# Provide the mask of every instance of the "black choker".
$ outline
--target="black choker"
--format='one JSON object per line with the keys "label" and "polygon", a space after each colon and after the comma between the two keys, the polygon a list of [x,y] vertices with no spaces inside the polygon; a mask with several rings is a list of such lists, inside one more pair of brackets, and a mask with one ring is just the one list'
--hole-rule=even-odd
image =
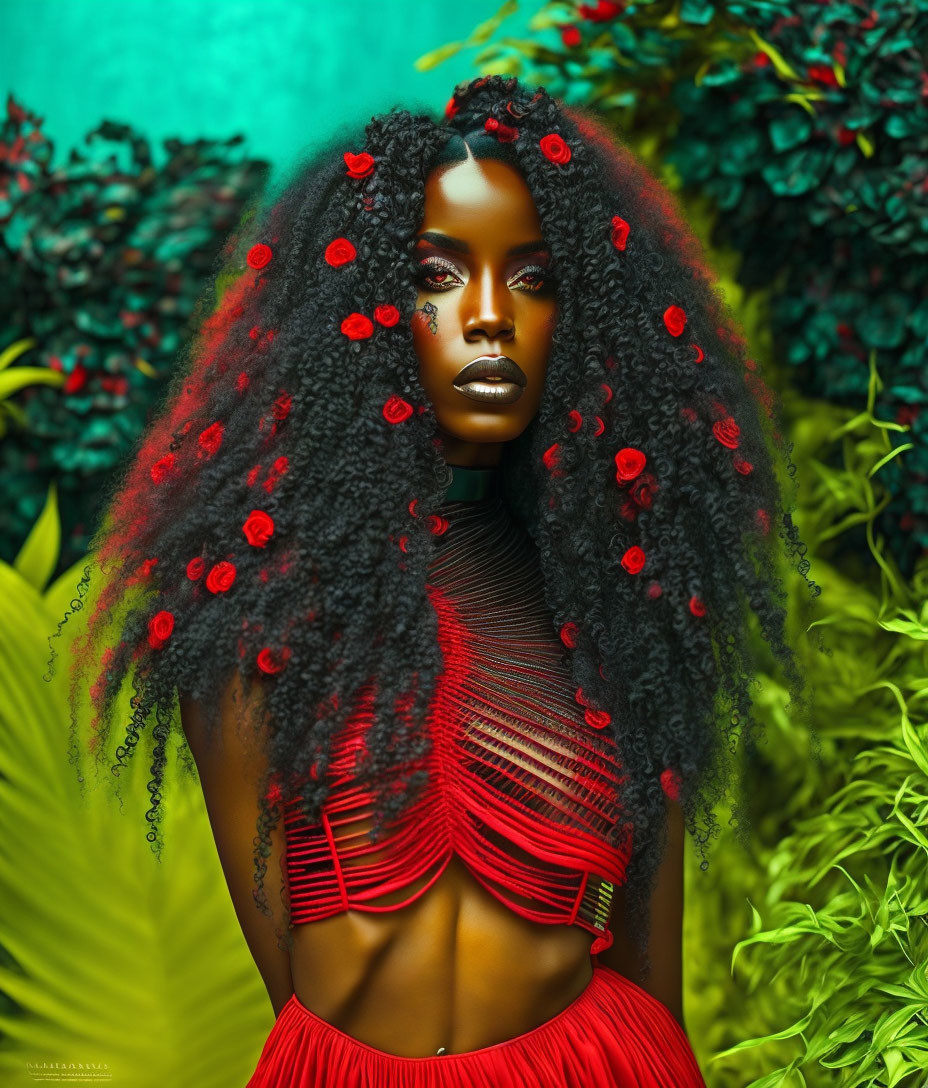
{"label": "black choker", "polygon": [[486,498],[496,491],[498,475],[498,467],[481,468],[453,465],[448,465],[452,470],[452,481],[445,494],[444,502],[463,501],[473,501]]}

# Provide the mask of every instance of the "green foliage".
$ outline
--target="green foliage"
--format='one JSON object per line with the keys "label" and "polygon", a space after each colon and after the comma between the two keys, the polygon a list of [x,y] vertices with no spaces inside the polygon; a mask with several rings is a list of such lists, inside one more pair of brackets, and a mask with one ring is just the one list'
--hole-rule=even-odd
{"label": "green foliage", "polygon": [[[653,169],[671,168],[671,176],[689,199],[698,194],[710,198],[718,215],[710,239],[741,254],[737,277],[744,287],[772,289],[771,321],[778,361],[789,365],[802,392],[838,403],[859,404],[866,392],[869,353],[877,348],[885,382],[878,401],[879,415],[913,426],[913,455],[892,465],[886,477],[892,496],[880,524],[902,569],[908,573],[928,545],[928,415],[925,411],[928,331],[928,190],[924,165],[928,157],[928,3],[903,0],[876,0],[863,4],[809,0],[645,0],[632,4],[575,5],[559,0],[544,5],[531,23],[536,34],[526,41],[505,37],[488,45],[477,58],[481,73],[502,72],[542,83],[559,98],[599,110]],[[866,561],[863,539],[854,542]]]}
{"label": "green foliage", "polygon": [[[0,562],[0,762],[4,768],[0,781],[0,901],[4,905],[0,957],[0,1083],[9,1088],[25,1088],[37,1079],[27,1063],[96,1063],[112,1082],[139,1088],[185,1085],[219,1088],[246,1082],[273,1022],[273,1013],[228,896],[198,781],[173,763],[165,821],[168,845],[159,866],[142,835],[148,768],[136,760],[117,781],[80,783],[68,759],[67,671],[59,667],[49,684],[42,680],[48,653],[47,637],[72,600],[84,559],[44,589],[48,572],[55,564],[60,531],[52,489],[46,508],[13,566]],[[129,685],[119,696],[119,713],[130,720]],[[61,641],[69,643],[78,627],[69,620]],[[80,727],[80,745],[90,743],[86,720]],[[111,794],[119,789],[119,808]]]}
{"label": "green foliage", "polygon": [[[87,550],[101,497],[114,470],[136,441],[188,334],[188,321],[224,239],[264,183],[268,164],[237,154],[240,136],[223,142],[165,140],[166,161],[157,165],[148,142],[130,127],[106,121],[86,137],[89,151],[72,150],[67,164],[52,169],[53,145],[42,130],[42,119],[20,107],[10,94],[0,128],[0,272],[5,286],[0,302],[0,484],[6,500],[0,513],[0,556],[11,561],[38,514],[50,483],[57,485],[64,536],[59,566],[68,566]],[[31,365],[10,365],[24,354]]]}

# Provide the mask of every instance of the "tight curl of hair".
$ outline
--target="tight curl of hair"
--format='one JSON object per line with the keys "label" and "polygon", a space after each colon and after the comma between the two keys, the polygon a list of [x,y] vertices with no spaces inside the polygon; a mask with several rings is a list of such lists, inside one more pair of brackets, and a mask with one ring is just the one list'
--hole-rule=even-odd
{"label": "tight curl of hair", "polygon": [[[747,742],[759,726],[752,714],[751,614],[782,669],[795,711],[806,709],[805,683],[785,636],[785,591],[775,572],[781,546],[816,596],[799,536],[776,478],[775,450],[795,477],[775,403],[708,271],[699,242],[665,188],[594,118],[516,80],[491,75],[460,86],[439,119],[396,108],[320,149],[235,233],[195,316],[198,330],[148,428],[111,492],[91,550],[107,577],[85,635],[75,640],[71,689],[93,667],[93,748],[98,762],[106,756],[114,699],[130,676],[133,711],[111,769],[116,776],[151,730],[148,838],[160,858],[163,779],[179,691],[201,701],[215,731],[220,693],[237,672],[246,693],[250,724],[267,754],[255,843],[255,902],[269,915],[262,876],[283,801],[298,797],[307,820],[319,821],[331,744],[370,677],[379,677],[361,778],[376,787],[373,840],[425,784],[406,768],[430,749],[425,720],[442,662],[425,576],[437,543],[429,528],[450,479],[435,414],[419,380],[410,322],[417,305],[415,237],[423,217],[425,180],[438,164],[493,157],[517,167],[532,193],[552,260],[559,312],[539,412],[523,433],[504,447],[499,470],[504,499],[539,548],[548,606],[568,649],[573,680],[589,704],[608,714],[622,760],[621,804],[635,834],[625,891],[626,921],[641,950],[648,940],[647,906],[666,841],[667,795],[678,799],[706,869],[705,845],[719,828],[713,812],[731,784],[739,735]],[[738,799],[734,824],[743,831],[746,816]],[[78,588],[78,610],[90,575],[89,564]]]}

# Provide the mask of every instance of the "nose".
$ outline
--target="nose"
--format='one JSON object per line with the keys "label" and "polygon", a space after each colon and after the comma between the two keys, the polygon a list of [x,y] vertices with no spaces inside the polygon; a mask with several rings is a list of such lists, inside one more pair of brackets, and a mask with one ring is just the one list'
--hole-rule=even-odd
{"label": "nose", "polygon": [[462,304],[465,308],[463,326],[464,337],[467,341],[512,339],[514,332],[514,319],[511,304],[511,296],[508,287],[488,268],[479,275],[472,278],[462,295]]}

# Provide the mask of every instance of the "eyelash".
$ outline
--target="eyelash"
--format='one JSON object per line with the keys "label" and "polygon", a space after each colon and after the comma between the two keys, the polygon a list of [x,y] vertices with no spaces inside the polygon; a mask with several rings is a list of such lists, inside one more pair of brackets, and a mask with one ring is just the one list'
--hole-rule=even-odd
{"label": "eyelash", "polygon": [[[427,268],[434,267],[457,276],[457,270],[452,264],[439,257],[429,257],[420,262],[419,269],[419,278],[429,290],[441,292],[449,288],[431,281],[427,273]],[[522,289],[534,293],[541,291],[548,285],[550,274],[548,270],[538,265],[528,265],[520,270],[517,277],[530,273],[540,277],[540,281],[533,285],[529,285]]]}

